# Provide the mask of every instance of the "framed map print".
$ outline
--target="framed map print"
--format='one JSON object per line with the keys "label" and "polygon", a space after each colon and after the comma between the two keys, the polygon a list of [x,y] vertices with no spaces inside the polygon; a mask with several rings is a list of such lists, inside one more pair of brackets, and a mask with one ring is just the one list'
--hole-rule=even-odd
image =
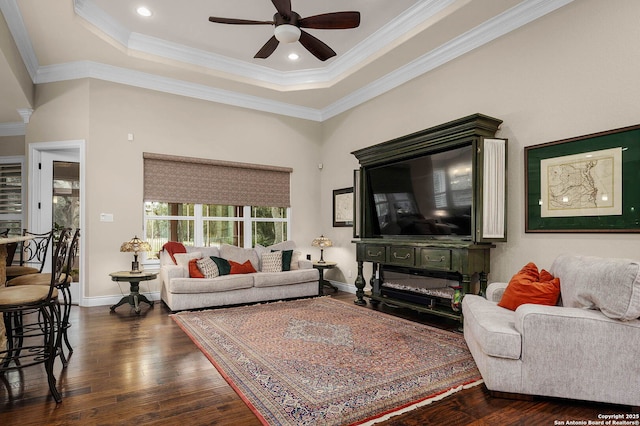
{"label": "framed map print", "polygon": [[638,125],[579,137],[525,147],[525,191],[526,197],[525,232],[640,232],[640,125]]}
{"label": "framed map print", "polygon": [[349,227],[353,226],[353,220],[354,216],[353,211],[354,200],[353,193],[353,187],[347,188],[333,190],[333,227]]}

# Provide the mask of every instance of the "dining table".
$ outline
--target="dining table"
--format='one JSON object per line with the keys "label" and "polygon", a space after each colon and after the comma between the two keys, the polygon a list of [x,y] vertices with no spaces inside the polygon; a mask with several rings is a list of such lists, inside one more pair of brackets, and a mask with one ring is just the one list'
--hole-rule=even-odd
{"label": "dining table", "polygon": [[[30,240],[34,238],[33,234],[25,236],[16,236],[0,237],[0,288],[4,287],[6,282],[6,276],[7,244],[18,242],[22,242]],[[6,332],[4,324],[4,319],[0,323],[0,353],[6,350],[7,345]]]}

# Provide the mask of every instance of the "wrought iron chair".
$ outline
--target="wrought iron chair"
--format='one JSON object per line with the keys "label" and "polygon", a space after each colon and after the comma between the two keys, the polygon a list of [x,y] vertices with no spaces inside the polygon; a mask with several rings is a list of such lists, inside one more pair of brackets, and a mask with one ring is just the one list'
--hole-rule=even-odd
{"label": "wrought iron chair", "polygon": [[[69,354],[73,353],[73,349],[68,338],[67,330],[70,326],[69,320],[72,302],[70,288],[71,282],[73,281],[72,274],[73,266],[79,250],[80,228],[77,228],[73,235],[66,258],[66,262],[63,266],[54,264],[59,277],[55,284],[56,287],[62,295],[61,318],[60,328],[65,345],[66,344]],[[7,287],[30,285],[48,285],[51,280],[51,273],[37,273],[35,274],[29,274],[13,278],[6,283]],[[67,358],[64,354],[64,350],[61,346],[59,354],[62,362],[66,366],[68,362]],[[54,236],[54,243],[57,244],[56,238]],[[72,232],[69,227],[66,232]]]}
{"label": "wrought iron chair", "polygon": [[54,362],[61,345],[60,309],[58,301],[58,290],[56,286],[61,277],[69,250],[69,232],[65,229],[60,234],[52,258],[55,272],[51,274],[49,285],[36,285],[4,287],[0,288],[0,312],[3,317],[7,339],[5,348],[0,348],[0,374],[4,375],[6,371],[18,370],[39,364],[44,364],[50,391],[56,402],[62,402],[62,397],[56,386],[56,380],[53,373]]}
{"label": "wrought iron chair", "polygon": [[7,281],[16,277],[29,274],[41,273],[44,268],[46,258],[51,241],[54,235],[54,230],[44,233],[33,233],[23,229],[23,236],[29,235],[35,237],[34,238],[22,244],[19,253],[19,265],[7,265],[6,273]]}

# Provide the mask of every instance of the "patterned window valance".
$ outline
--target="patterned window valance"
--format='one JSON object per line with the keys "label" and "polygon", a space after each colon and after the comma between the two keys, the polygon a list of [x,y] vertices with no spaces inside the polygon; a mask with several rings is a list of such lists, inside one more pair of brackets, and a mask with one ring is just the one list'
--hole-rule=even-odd
{"label": "patterned window valance", "polygon": [[290,174],[294,169],[273,166],[223,161],[150,153],[144,152],[143,156],[144,162],[144,200],[174,203],[182,203],[284,207],[290,207]]}

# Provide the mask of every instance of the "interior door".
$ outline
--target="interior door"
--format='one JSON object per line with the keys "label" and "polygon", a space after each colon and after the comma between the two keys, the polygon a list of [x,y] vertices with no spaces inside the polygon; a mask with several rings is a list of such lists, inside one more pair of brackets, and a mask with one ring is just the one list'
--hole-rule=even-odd
{"label": "interior door", "polygon": [[[59,228],[70,228],[74,230],[80,226],[80,169],[79,154],[77,150],[57,150],[42,152],[40,168],[40,180],[41,196],[39,205],[41,233],[54,227]],[[79,257],[74,260],[74,280],[71,285],[71,292],[72,300],[78,302],[80,297],[79,268]]]}

